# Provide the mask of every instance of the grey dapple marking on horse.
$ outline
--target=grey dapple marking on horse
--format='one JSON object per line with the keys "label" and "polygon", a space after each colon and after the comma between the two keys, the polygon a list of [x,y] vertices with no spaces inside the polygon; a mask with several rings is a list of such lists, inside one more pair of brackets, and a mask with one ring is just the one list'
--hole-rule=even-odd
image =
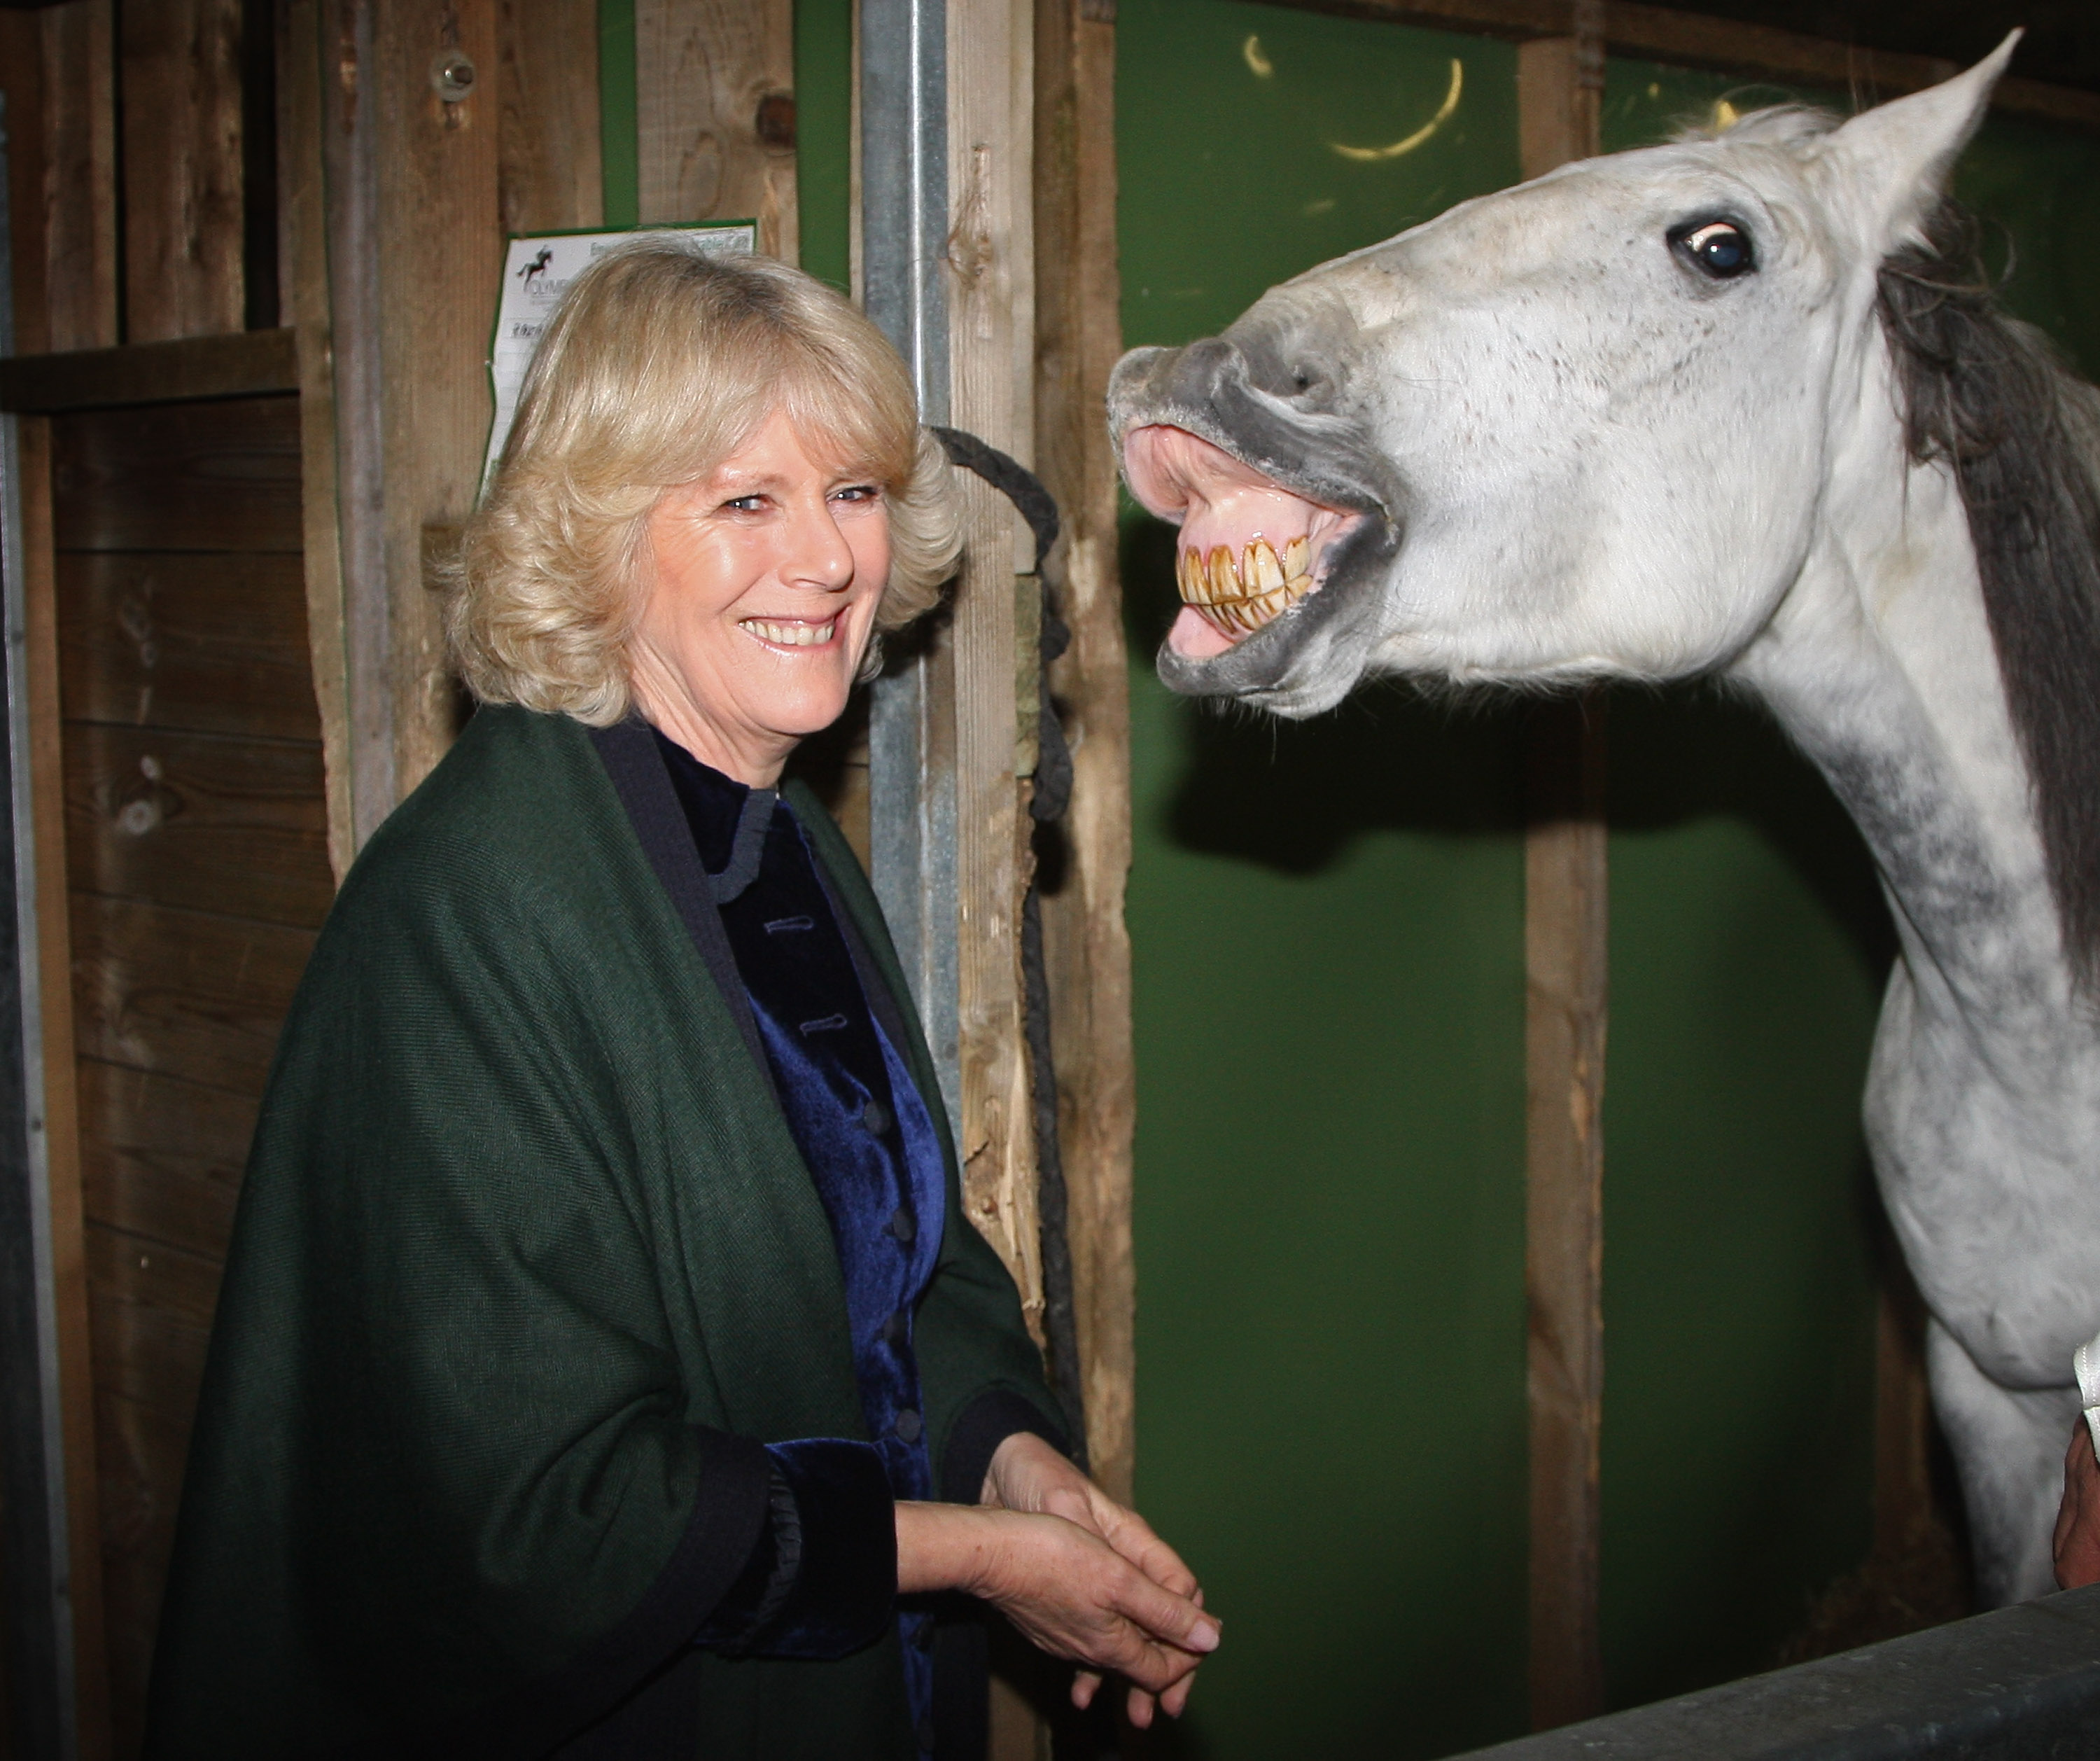
{"label": "grey dapple marking on horse", "polygon": [[1995,1603],[2045,1591],[2063,1442],[2079,1410],[2070,1356],[2100,1322],[2100,400],[1970,285],[1943,189],[2011,51],[2012,41],[1965,75],[1843,122],[1801,109],[1759,113],[1725,133],[1582,163],[1482,200],[1274,289],[1220,338],[1127,356],[1111,386],[1111,419],[1133,492],[1181,527],[1183,609],[1158,658],[1170,686],[1305,717],[1335,705],[1364,676],[1405,675],[1439,686],[1716,676],[1759,695],[1830,780],[1874,853],[1901,943],[1876,1037],[1864,1113],[1882,1195],[1931,1312],[1930,1376],[1970,1504],[1983,1591]]}

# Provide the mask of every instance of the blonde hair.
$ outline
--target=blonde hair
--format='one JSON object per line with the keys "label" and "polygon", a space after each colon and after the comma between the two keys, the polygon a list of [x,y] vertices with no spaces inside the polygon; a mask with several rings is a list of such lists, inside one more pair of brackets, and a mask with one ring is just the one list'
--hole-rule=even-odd
{"label": "blonde hair", "polygon": [[936,604],[960,551],[956,497],[943,452],[919,424],[905,368],[881,333],[843,297],[800,271],[762,256],[705,254],[669,233],[610,251],[574,280],[541,338],[496,476],[451,565],[447,632],[453,660],[473,695],[607,726],[625,717],[632,704],[626,654],[646,580],[647,518],[667,492],[705,475],[742,446],[775,410],[784,411],[804,441],[881,484],[889,515],[892,563],[863,676],[879,664],[880,633],[907,624]]}

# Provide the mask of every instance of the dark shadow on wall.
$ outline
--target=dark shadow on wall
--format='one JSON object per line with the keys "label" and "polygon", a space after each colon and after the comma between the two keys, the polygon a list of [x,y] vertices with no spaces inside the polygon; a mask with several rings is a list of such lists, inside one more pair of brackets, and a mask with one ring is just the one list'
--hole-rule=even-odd
{"label": "dark shadow on wall", "polygon": [[[1324,717],[1294,723],[1232,705],[1200,705],[1193,713],[1186,766],[1168,810],[1171,833],[1182,846],[1302,876],[1324,870],[1357,836],[1385,828],[1466,835],[1521,831],[1526,699],[1500,691],[1440,700],[1396,685],[1371,685]],[[1621,687],[1611,692],[1607,811],[1615,830],[1653,831],[1714,815],[1742,819],[1784,854],[1877,977],[1894,957],[1895,939],[1868,854],[1843,809],[1761,706],[1704,683],[1649,690]],[[1127,633],[1134,655],[1155,654],[1179,606],[1172,584],[1175,529],[1158,521],[1133,517],[1122,528]]]}
{"label": "dark shadow on wall", "polygon": [[1818,902],[1844,929],[1865,968],[1878,979],[1886,973],[1896,951],[1894,933],[1871,858],[1852,823],[1812,765],[1794,748],[1762,705],[1710,685],[1696,683],[1648,691],[1622,686],[1611,693],[1607,812],[1615,831],[1657,831],[1701,818],[1720,816],[1745,821],[1785,856]]}

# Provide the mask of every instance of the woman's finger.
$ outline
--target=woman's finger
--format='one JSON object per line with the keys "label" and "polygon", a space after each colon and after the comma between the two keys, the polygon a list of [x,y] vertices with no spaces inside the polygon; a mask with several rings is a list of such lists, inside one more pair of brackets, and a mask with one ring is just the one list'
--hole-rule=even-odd
{"label": "woman's finger", "polygon": [[1127,1715],[1131,1724],[1140,1730],[1149,1729],[1154,1721],[1155,1696],[1133,1686],[1129,1692],[1127,1704]]}
{"label": "woman's finger", "polygon": [[1089,1525],[1123,1556],[1162,1587],[1185,1597],[1193,1595],[1198,1580],[1175,1551],[1162,1539],[1139,1513],[1118,1503],[1088,1481],[1093,1521]]}
{"label": "woman's finger", "polygon": [[1195,1672],[1192,1671],[1178,1682],[1171,1685],[1160,1697],[1160,1706],[1169,1716],[1178,1719],[1185,1710],[1195,1679]]}
{"label": "woman's finger", "polygon": [[1170,1591],[1133,1567],[1119,1576],[1114,1586],[1113,1608],[1149,1635],[1176,1648],[1199,1656],[1215,1651],[1221,1640],[1221,1622],[1193,1599]]}

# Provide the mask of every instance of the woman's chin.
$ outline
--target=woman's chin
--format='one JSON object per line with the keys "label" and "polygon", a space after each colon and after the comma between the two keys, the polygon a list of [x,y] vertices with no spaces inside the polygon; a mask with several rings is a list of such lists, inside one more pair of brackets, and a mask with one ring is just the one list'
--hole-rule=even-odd
{"label": "woman's chin", "polygon": [[760,712],[757,719],[781,736],[799,740],[822,733],[841,718],[850,700],[854,676],[849,673],[838,677],[801,682],[796,687],[769,693],[762,704],[752,706]]}

